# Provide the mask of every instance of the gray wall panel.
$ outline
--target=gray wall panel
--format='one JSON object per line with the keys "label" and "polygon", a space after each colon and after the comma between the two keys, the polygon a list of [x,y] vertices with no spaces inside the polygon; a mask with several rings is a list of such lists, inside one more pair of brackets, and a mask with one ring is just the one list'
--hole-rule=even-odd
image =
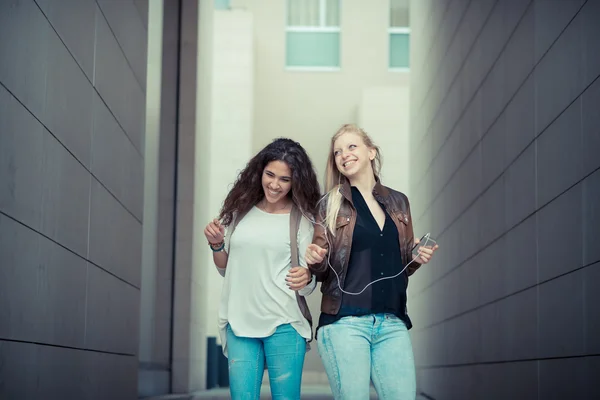
{"label": "gray wall panel", "polygon": [[39,123],[10,93],[0,86],[0,132],[3,132],[0,136],[0,210],[27,225],[37,230],[41,228],[41,214],[42,188],[40,184],[30,185],[31,182],[41,182],[43,174],[43,128]]}
{"label": "gray wall panel", "polygon": [[48,34],[48,50],[45,111],[42,120],[47,129],[51,131],[63,144],[71,152],[88,168],[90,164],[90,148],[92,121],[92,103],[94,90],[90,82],[54,32]]}
{"label": "gray wall panel", "polygon": [[[597,303],[599,244],[600,164],[599,91],[600,60],[597,49],[600,2],[593,0],[471,1],[465,9],[462,2],[411,1],[411,62],[415,67],[411,73],[411,154],[418,154],[411,162],[416,169],[411,186],[415,231],[431,231],[441,245],[434,261],[411,276],[408,307],[415,326],[412,332],[417,367],[419,391],[435,399],[474,398],[497,399],[567,398],[594,399],[598,393],[594,378],[600,371],[597,316],[591,305]],[[437,25],[430,24],[434,15],[445,15]]]}
{"label": "gray wall panel", "polygon": [[136,287],[140,287],[141,237],[141,223],[120,204],[107,190],[94,180],[92,184],[90,218],[90,232],[89,257],[91,261]]}
{"label": "gray wall panel", "polygon": [[[131,399],[137,396],[139,293],[141,262],[141,227],[143,200],[143,159],[145,94],[118,43],[126,42],[134,54],[136,73],[145,74],[147,1],[128,2],[133,13],[119,16],[121,25],[127,25],[115,38],[94,0],[0,0],[0,111],[0,301],[2,305],[0,313],[0,399]],[[108,104],[109,111],[98,106]]]}
{"label": "gray wall panel", "polygon": [[0,303],[4,304],[0,311],[0,338],[76,347],[84,347],[86,288],[86,264],[85,260],[11,219],[0,214],[0,265],[2,265],[0,283]]}
{"label": "gray wall panel", "polygon": [[0,82],[7,88],[36,116],[41,116],[44,110],[47,63],[47,38],[51,32],[51,28],[44,16],[33,0],[19,0],[10,2],[4,1],[0,2],[0,37],[13,39],[12,40],[0,40]]}
{"label": "gray wall panel", "polygon": [[128,354],[137,354],[138,331],[139,290],[94,266],[89,264],[87,280],[88,293],[86,313],[86,346],[93,349]]}
{"label": "gray wall panel", "polygon": [[93,105],[94,109],[92,158],[91,169],[97,179],[116,197],[122,201],[125,207],[141,221],[143,213],[142,203],[143,189],[143,158],[131,142],[99,96],[95,93]]}
{"label": "gray wall panel", "polygon": [[94,0],[35,0],[60,38],[65,44],[75,59],[90,81],[93,79],[94,56],[94,44],[95,18],[96,6]]}
{"label": "gray wall panel", "polygon": [[44,130],[42,164],[43,174],[39,183],[42,188],[42,197],[40,205],[41,211],[41,231],[48,236],[80,255],[86,255],[88,247],[89,203],[90,195],[90,174],[49,132]]}

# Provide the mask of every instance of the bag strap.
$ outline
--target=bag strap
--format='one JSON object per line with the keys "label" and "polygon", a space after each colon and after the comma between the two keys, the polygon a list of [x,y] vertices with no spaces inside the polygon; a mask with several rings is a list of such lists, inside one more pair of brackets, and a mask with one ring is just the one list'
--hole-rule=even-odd
{"label": "bag strap", "polygon": [[[229,237],[229,243],[237,225],[241,220],[247,213],[247,212],[243,214],[234,215],[232,219],[232,221],[227,230],[227,234]],[[226,248],[228,254],[229,254],[230,248]]]}
{"label": "bag strap", "polygon": [[292,267],[299,266],[299,261],[298,246],[297,239],[300,221],[301,215],[300,211],[294,203],[290,215],[290,235],[291,255],[291,259]]}

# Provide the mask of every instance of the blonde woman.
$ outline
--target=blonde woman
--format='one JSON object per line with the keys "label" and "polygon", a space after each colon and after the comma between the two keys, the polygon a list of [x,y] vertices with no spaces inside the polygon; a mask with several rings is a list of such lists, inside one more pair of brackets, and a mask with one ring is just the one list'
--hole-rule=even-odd
{"label": "blonde woman", "polygon": [[429,262],[438,246],[421,246],[418,256],[412,254],[413,245],[419,241],[414,238],[409,202],[405,195],[382,185],[379,178],[381,161],[380,150],[363,130],[353,125],[345,125],[333,136],[327,164],[326,185],[327,194],[321,201],[313,242],[307,249],[305,257],[311,271],[322,284],[323,296],[317,334],[318,347],[335,399],[368,399],[371,379],[380,399],[401,400],[416,399],[416,385],[414,361],[409,332],[411,322],[406,309],[408,279],[421,265]]}

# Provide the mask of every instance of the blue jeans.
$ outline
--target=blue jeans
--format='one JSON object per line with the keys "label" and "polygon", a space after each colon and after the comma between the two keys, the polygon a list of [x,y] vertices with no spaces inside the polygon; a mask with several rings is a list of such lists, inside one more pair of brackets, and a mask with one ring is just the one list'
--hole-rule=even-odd
{"label": "blue jeans", "polygon": [[318,349],[325,368],[335,400],[369,399],[370,379],[373,383],[379,399],[390,400],[414,400],[416,396],[416,379],[413,353],[409,333],[403,321],[392,314],[373,314],[359,317],[345,317],[332,324],[321,327],[318,333]]}
{"label": "blue jeans", "polygon": [[227,325],[228,357],[230,388],[231,399],[236,400],[259,400],[261,385],[264,373],[265,358],[268,368],[272,399],[300,399],[300,395],[302,371],[306,350],[306,340],[289,324],[279,325],[273,335],[265,338],[255,338],[239,337],[234,334],[231,328]]}

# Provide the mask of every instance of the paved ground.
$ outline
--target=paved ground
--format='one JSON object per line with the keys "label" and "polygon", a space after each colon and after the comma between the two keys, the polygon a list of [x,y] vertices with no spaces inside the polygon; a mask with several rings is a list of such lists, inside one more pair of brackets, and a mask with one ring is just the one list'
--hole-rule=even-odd
{"label": "paved ground", "polygon": [[[207,391],[195,393],[191,395],[175,395],[156,397],[145,399],[146,400],[219,400],[230,399],[228,388],[224,388],[220,389],[214,389]],[[319,385],[304,385],[302,389],[302,399],[311,400],[329,400],[333,399],[329,386]],[[262,387],[261,394],[261,400],[267,400],[271,399],[269,388],[268,385]],[[372,390],[371,395],[371,399],[377,399],[376,393]],[[417,395],[417,400],[426,400],[426,399]]]}
{"label": "paved ground", "polygon": [[[311,400],[329,400],[333,399],[329,386],[311,386],[305,385],[302,389],[302,399]],[[218,389],[219,393],[216,391],[211,391],[197,394],[191,399],[196,400],[203,400],[207,399],[212,400],[229,399],[229,392],[227,388],[223,389]],[[262,387],[261,394],[261,400],[266,400],[271,399],[269,387],[267,386]],[[374,391],[373,391],[371,399],[378,399]]]}
{"label": "paved ground", "polygon": [[[147,399],[144,400],[216,400],[229,399],[229,388],[221,388],[219,389],[213,389],[208,391],[198,392],[191,395],[180,395],[164,396]],[[323,385],[304,385],[302,389],[302,399],[311,400],[328,400],[333,399],[329,386]],[[265,399],[266,400],[271,399],[269,387],[268,385],[262,387],[261,392],[261,400]],[[371,398],[376,399],[376,394]]]}

